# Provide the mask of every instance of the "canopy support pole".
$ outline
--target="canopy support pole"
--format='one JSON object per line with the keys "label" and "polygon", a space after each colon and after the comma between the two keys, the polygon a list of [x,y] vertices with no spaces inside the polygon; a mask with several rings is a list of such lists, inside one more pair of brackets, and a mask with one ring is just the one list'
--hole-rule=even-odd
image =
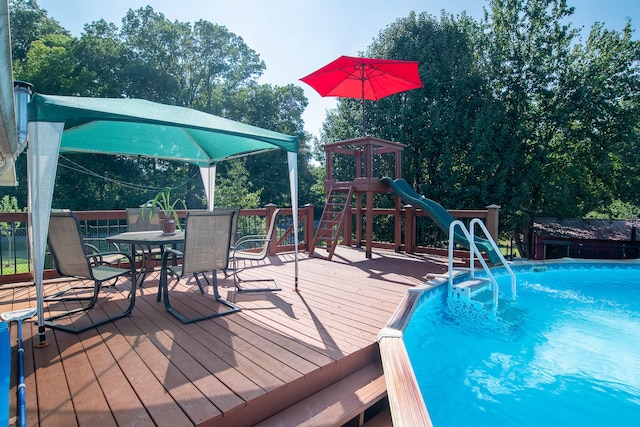
{"label": "canopy support pole", "polygon": [[208,210],[213,212],[215,205],[215,200],[214,196],[215,190],[216,173],[217,163],[215,163],[207,167],[200,167],[200,171],[201,177],[203,182],[208,203]]}
{"label": "canopy support pole", "polygon": [[[298,289],[298,247],[299,243],[298,238],[298,183],[297,160],[297,152],[287,152],[289,175],[290,189],[292,210],[293,222],[294,244],[294,289],[297,293]],[[310,225],[305,224],[305,227]]]}
{"label": "canopy support pole", "polygon": [[60,144],[65,123],[49,122],[30,122],[28,126],[28,146],[27,157],[28,179],[28,204],[29,238],[31,254],[32,270],[36,287],[39,342],[39,346],[47,346],[44,323],[43,275],[47,237]]}

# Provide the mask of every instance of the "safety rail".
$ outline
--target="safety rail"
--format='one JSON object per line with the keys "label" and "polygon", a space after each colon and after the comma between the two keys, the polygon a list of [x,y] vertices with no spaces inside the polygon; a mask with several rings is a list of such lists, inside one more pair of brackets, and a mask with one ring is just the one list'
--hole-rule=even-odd
{"label": "safety rail", "polygon": [[[516,298],[516,278],[514,273],[510,266],[500,251],[497,245],[489,233],[483,222],[480,219],[476,218],[469,223],[469,229],[467,229],[462,221],[456,220],[451,223],[449,229],[448,263],[449,265],[448,288],[448,296],[451,298],[454,294],[465,295],[470,301],[472,289],[480,287],[487,281],[491,283],[493,307],[494,314],[498,306],[499,286],[492,272],[477,246],[475,242],[475,229],[478,225],[485,235],[492,248],[498,255],[500,261],[507,271],[511,278],[511,288],[512,298]],[[455,234],[456,228],[459,228],[469,243],[470,254],[469,269],[469,280],[466,281],[467,286],[454,285],[453,280],[454,276],[453,257],[455,242]],[[485,274],[487,275],[487,279],[475,277],[475,260],[476,256],[481,265]]]}

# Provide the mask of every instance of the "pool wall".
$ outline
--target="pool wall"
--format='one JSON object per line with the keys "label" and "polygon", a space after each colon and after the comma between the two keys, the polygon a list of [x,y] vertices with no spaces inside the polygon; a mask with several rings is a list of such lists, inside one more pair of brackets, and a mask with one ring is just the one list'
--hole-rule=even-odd
{"label": "pool wall", "polygon": [[[408,323],[423,294],[438,287],[448,283],[448,274],[441,275],[427,275],[428,281],[417,287],[408,289],[387,325],[378,335],[378,339],[392,417],[393,425],[400,426],[422,426],[429,427],[433,425],[430,418],[405,346],[403,336]],[[453,274],[467,274],[455,272]]]}
{"label": "pool wall", "polygon": [[[449,273],[437,275],[428,275],[427,280],[424,284],[408,290],[386,326],[378,335],[378,339],[392,417],[393,425],[398,426],[419,426],[432,427],[432,423],[412,367],[404,342],[403,335],[414,311],[418,305],[424,293],[429,292],[441,286],[447,286]],[[621,261],[564,258],[555,260],[539,261],[518,261],[509,264],[517,274],[517,269],[550,266],[565,264],[616,264],[621,265],[640,264],[640,259],[627,260]],[[453,273],[454,282],[464,279],[468,272],[456,269]]]}

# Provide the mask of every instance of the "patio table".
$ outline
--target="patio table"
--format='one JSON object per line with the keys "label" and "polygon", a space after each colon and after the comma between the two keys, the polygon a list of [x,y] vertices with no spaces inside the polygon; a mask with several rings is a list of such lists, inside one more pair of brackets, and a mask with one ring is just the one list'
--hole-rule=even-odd
{"label": "patio table", "polygon": [[[184,231],[178,230],[172,234],[165,234],[158,230],[153,231],[125,232],[105,238],[108,243],[125,244],[130,245],[130,252],[134,257],[135,253],[135,245],[144,245],[159,246],[163,252],[166,245],[174,246],[177,244],[184,242]],[[142,273],[150,271],[145,261],[141,266],[141,270],[145,270]],[[146,274],[139,275],[144,279]],[[141,286],[142,282],[137,285]]]}

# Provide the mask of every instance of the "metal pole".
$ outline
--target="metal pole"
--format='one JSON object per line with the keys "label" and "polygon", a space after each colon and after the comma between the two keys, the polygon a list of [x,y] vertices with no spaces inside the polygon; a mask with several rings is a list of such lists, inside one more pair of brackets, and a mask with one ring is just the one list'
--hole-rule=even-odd
{"label": "metal pole", "polygon": [[36,307],[2,313],[0,316],[5,322],[17,321],[18,325],[18,355],[19,375],[18,396],[19,426],[26,426],[26,408],[25,395],[24,366],[24,354],[22,334],[22,321],[35,315],[37,311]]}
{"label": "metal pole", "polygon": [[362,98],[361,106],[362,116],[362,136],[364,137],[366,136],[365,119],[365,102],[364,104],[365,98],[365,63],[361,64],[361,76]]}

